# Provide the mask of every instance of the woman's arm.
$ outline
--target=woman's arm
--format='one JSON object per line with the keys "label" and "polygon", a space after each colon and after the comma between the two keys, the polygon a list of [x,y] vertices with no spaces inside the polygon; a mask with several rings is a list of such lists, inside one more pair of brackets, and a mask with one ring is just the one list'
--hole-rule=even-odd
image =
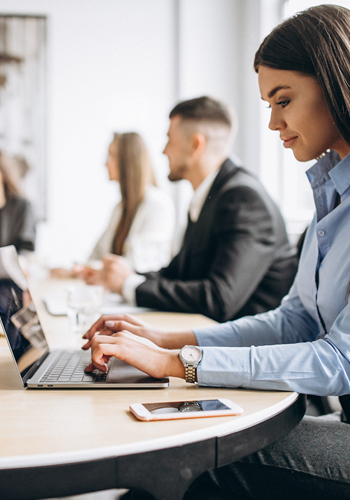
{"label": "woman's arm", "polygon": [[[263,390],[281,390],[320,395],[341,395],[350,393],[350,303],[338,316],[329,334],[325,338],[310,342],[302,342],[291,344],[243,347],[204,347],[202,360],[197,369],[198,385],[208,386],[256,389]],[[155,377],[172,376],[184,378],[184,372],[182,364],[178,357],[179,349],[163,349],[138,335],[124,330],[120,332],[106,334],[107,328],[87,342],[84,348],[91,347],[92,355],[92,362],[86,370],[90,371],[96,368],[107,372],[106,364],[111,356],[121,359]]]}
{"label": "woman's arm", "polygon": [[[130,331],[134,334],[148,339],[164,349],[179,349],[185,345],[192,345],[226,347],[249,347],[253,345],[264,345],[296,342],[316,339],[318,327],[314,320],[308,315],[299,298],[296,285],[294,285],[289,296],[283,302],[282,306],[273,311],[252,317],[248,317],[209,327],[177,332],[168,332],[157,329],[146,323],[130,315],[110,315],[102,316],[89,330],[83,337],[89,340],[97,334],[109,335],[124,330]],[[84,348],[88,349],[91,345],[88,341]]]}
{"label": "woman's arm", "polygon": [[101,316],[94,324],[83,337],[87,342],[83,347],[85,350],[91,347],[92,340],[96,335],[109,336],[113,336],[114,334],[125,330],[138,337],[146,339],[158,346],[164,349],[180,349],[185,345],[197,345],[196,338],[192,330],[173,332],[168,332],[160,330],[130,315],[125,314],[123,315],[111,315]]}
{"label": "woman's arm", "polygon": [[298,292],[297,279],[290,291],[289,295],[284,298],[280,307],[272,311],[254,316],[247,316],[234,321],[230,321],[213,327],[209,327],[194,329],[194,332],[199,346],[233,347],[249,347],[253,345],[262,345],[285,344],[315,340],[319,332],[319,326],[306,310],[301,301]]}
{"label": "woman's arm", "polygon": [[289,390],[298,392],[323,396],[328,395],[341,395],[350,393],[350,304],[348,304],[338,316],[326,338],[313,341],[301,341],[291,344],[255,346],[239,348],[203,347],[203,359],[197,370],[198,381],[200,385],[210,386],[239,387],[253,389],[276,390]]}

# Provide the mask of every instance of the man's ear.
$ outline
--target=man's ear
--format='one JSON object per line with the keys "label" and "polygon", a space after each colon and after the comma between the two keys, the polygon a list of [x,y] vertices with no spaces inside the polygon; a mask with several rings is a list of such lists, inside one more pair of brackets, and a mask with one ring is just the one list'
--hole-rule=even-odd
{"label": "man's ear", "polygon": [[197,157],[201,156],[205,149],[207,143],[206,138],[204,134],[199,132],[197,132],[192,136],[191,140],[191,144],[192,154]]}

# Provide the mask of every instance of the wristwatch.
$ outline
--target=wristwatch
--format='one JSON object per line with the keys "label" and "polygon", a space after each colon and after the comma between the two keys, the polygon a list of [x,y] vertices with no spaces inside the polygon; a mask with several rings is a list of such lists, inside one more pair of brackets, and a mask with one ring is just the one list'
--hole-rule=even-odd
{"label": "wristwatch", "polygon": [[202,349],[197,346],[190,346],[186,345],[181,349],[179,353],[179,357],[183,364],[185,368],[185,378],[186,382],[191,383],[196,383],[196,369],[202,359],[203,353]]}
{"label": "wristwatch", "polygon": [[197,401],[192,401],[194,402],[185,402],[181,405],[179,407],[178,411],[181,412],[190,412],[197,411],[195,412],[202,411],[202,407],[201,406]]}

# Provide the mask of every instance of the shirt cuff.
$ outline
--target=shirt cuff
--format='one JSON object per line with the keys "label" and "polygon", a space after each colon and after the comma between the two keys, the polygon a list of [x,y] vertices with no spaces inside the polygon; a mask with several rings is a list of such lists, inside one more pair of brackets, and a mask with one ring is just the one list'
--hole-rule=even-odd
{"label": "shirt cuff", "polygon": [[136,297],[136,290],[139,285],[146,281],[146,277],[138,274],[132,274],[126,278],[123,284],[122,289],[122,295],[125,301],[131,305],[137,306]]}
{"label": "shirt cuff", "polygon": [[252,378],[250,364],[250,348],[234,348],[210,347],[202,347],[203,356],[201,361],[197,368],[197,374],[198,384],[202,386],[228,387],[233,388],[243,387],[244,388],[251,389],[251,382]]}

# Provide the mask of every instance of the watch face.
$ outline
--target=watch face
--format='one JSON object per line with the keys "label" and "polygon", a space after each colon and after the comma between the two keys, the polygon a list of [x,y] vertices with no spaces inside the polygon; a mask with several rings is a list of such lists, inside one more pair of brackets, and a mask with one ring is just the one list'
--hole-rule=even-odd
{"label": "watch face", "polygon": [[185,346],[181,351],[182,358],[188,363],[195,363],[200,361],[202,355],[201,350],[196,348],[197,347],[189,346]]}
{"label": "watch face", "polygon": [[194,412],[202,411],[202,409],[199,403],[197,402],[184,402],[178,409],[178,411],[183,412],[189,412],[196,411]]}

